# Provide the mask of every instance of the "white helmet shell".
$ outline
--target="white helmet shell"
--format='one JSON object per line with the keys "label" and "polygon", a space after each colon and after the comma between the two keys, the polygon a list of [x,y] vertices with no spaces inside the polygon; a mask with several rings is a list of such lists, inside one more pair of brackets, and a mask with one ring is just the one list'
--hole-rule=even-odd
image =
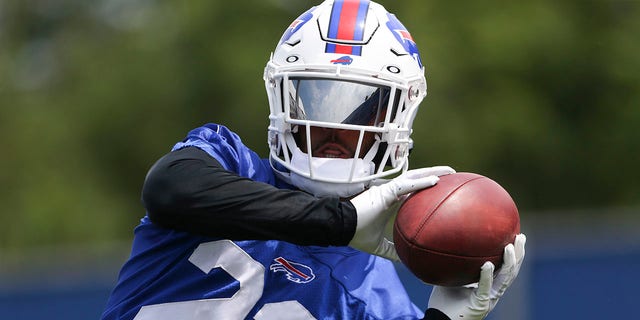
{"label": "white helmet shell", "polygon": [[[287,181],[316,181],[337,190],[340,185],[349,185],[347,193],[354,194],[354,184],[365,188],[374,180],[406,170],[408,166],[408,151],[412,147],[411,128],[419,104],[426,95],[426,82],[419,52],[410,34],[398,19],[379,4],[365,0],[327,0],[299,16],[284,33],[265,68],[264,76],[270,107],[269,144],[271,165]],[[340,159],[354,164],[340,166],[345,172],[328,174],[317,169],[317,158],[308,156],[306,165],[299,165],[300,161],[291,161],[299,148],[292,134],[304,129],[309,140],[309,127],[320,127],[360,131],[358,151],[353,159]],[[375,133],[377,142],[368,150],[360,150],[366,132]],[[372,162],[371,170],[362,170],[363,162]],[[373,115],[376,120],[367,122],[364,117]],[[311,155],[309,150],[302,150],[303,154]],[[358,159],[359,154],[366,155]]]}

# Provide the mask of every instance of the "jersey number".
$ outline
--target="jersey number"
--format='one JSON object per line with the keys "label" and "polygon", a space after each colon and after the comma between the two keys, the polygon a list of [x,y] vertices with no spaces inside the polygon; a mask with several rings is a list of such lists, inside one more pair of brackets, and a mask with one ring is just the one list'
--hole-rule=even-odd
{"label": "jersey number", "polygon": [[[190,262],[206,274],[216,268],[221,268],[239,282],[240,288],[231,298],[225,298],[207,299],[167,303],[143,306],[133,320],[145,320],[178,319],[185,320],[244,319],[262,296],[264,284],[264,266],[254,259],[242,249],[230,240],[219,240],[200,244],[189,258]],[[284,319],[289,320],[308,320],[315,319],[304,306],[294,300],[276,303],[266,304],[256,313],[254,320]]]}

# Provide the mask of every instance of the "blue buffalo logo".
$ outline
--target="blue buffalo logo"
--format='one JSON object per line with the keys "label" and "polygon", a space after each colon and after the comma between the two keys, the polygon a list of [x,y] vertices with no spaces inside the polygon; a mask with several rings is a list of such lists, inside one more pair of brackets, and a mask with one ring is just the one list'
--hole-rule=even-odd
{"label": "blue buffalo logo", "polygon": [[416,44],[409,32],[406,28],[396,17],[396,16],[390,13],[387,13],[388,19],[389,19],[386,25],[392,32],[399,43],[403,46],[404,50],[414,58],[418,63],[420,67],[422,67],[422,63],[420,55]]}
{"label": "blue buffalo logo", "polygon": [[290,39],[290,37],[294,34],[306,23],[313,17],[313,13],[312,12],[315,7],[310,9],[301,15],[295,20],[293,21],[284,33],[279,43],[281,44]]}
{"label": "blue buffalo logo", "polygon": [[286,260],[284,257],[279,257],[274,259],[275,263],[271,264],[269,269],[275,273],[278,272],[283,272],[286,276],[287,279],[293,282],[301,284],[310,282],[315,278],[315,274],[314,274],[312,269],[306,265]]}
{"label": "blue buffalo logo", "polygon": [[331,60],[330,62],[333,64],[350,65],[353,61],[353,59],[349,56],[342,56],[342,57],[335,59]]}

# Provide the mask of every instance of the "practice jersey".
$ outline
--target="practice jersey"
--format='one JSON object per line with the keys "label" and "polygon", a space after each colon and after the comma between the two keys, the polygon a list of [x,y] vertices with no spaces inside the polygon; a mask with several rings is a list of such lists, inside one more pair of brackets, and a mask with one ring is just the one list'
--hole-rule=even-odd
{"label": "practice jersey", "polygon": [[[422,319],[423,313],[410,300],[390,261],[346,247],[299,246],[288,242],[272,240],[265,241],[251,240],[235,241],[212,237],[199,236],[158,226],[145,216],[137,227],[130,257],[121,269],[117,285],[114,289],[101,319],[176,319],[193,320],[216,319],[301,319]],[[280,187],[284,185],[275,177],[267,160],[261,158],[242,143],[238,136],[223,126],[209,124],[191,131],[185,140],[175,145],[173,150],[194,146],[208,153],[228,170],[250,179]]]}

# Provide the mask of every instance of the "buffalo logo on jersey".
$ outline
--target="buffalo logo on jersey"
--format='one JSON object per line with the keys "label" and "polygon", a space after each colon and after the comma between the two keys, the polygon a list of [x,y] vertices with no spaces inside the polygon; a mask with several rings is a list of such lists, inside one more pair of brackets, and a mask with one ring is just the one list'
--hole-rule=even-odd
{"label": "buffalo logo on jersey", "polygon": [[314,274],[312,269],[306,265],[286,260],[284,257],[279,257],[274,259],[275,263],[271,264],[269,269],[275,273],[280,272],[284,272],[287,279],[293,282],[301,284],[310,282],[315,278],[315,274]]}

